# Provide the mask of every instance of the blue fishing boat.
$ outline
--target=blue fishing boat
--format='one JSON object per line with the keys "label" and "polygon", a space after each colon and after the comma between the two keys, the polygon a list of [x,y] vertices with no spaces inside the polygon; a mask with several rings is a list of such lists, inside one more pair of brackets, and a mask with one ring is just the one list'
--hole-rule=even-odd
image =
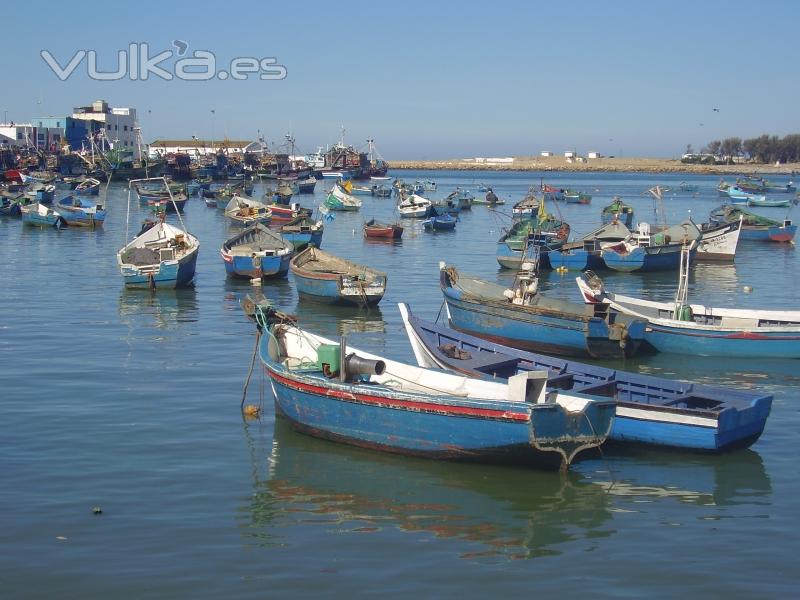
{"label": "blue fishing boat", "polygon": [[574,204],[578,204],[587,205],[591,203],[592,195],[582,192],[568,189],[563,192],[565,203]]}
{"label": "blue fishing boat", "polygon": [[539,206],[537,217],[520,219],[514,222],[511,228],[498,239],[496,250],[496,259],[502,268],[517,269],[524,259],[530,259],[535,255],[541,269],[551,268],[547,257],[550,251],[561,247],[569,239],[570,225],[544,212],[543,206]]}
{"label": "blue fishing boat", "polygon": [[422,367],[445,369],[482,378],[509,378],[524,372],[546,370],[548,375],[547,390],[565,390],[614,398],[617,404],[615,417],[609,441],[631,444],[649,444],[677,449],[720,452],[750,446],[761,436],[771,409],[772,396],[752,390],[737,390],[657,377],[580,363],[528,352],[497,344],[422,320],[413,315],[407,305],[400,304],[401,315],[418,364]]}
{"label": "blue fishing boat", "polygon": [[634,215],[634,209],[630,206],[626,204],[616,195],[610,204],[602,209],[601,214],[601,220],[602,224],[607,224],[613,221],[618,221],[625,225],[629,230],[632,227]]}
{"label": "blue fishing boat", "polygon": [[542,256],[541,264],[547,264],[552,270],[573,270],[577,271],[606,269],[602,256],[602,244],[621,241],[630,235],[630,231],[621,223],[613,221],[588,234],[579,240],[550,248],[544,247],[540,249]]}
{"label": "blue fishing boat", "polygon": [[192,180],[186,184],[186,191],[188,196],[197,196],[201,188],[201,184],[196,180]]}
{"label": "blue fishing boat", "polygon": [[458,219],[457,217],[445,212],[441,212],[434,208],[433,208],[429,217],[422,222],[423,226],[426,231],[454,231]]}
{"label": "blue fishing boat", "polygon": [[317,181],[317,179],[313,177],[309,177],[302,180],[297,180],[297,194],[313,194],[314,192]]}
{"label": "blue fishing boat", "polygon": [[607,398],[556,391],[546,396],[546,373],[527,372],[505,382],[492,382],[401,363],[363,352],[347,345],[343,337],[338,343],[298,328],[294,319],[265,304],[256,305],[249,299],[243,303],[246,313],[254,319],[261,335],[257,351],[265,373],[270,378],[277,414],[288,420],[296,430],[317,437],[377,450],[437,459],[521,463],[552,469],[566,468],[583,451],[600,445],[607,437],[613,424],[614,402]]}
{"label": "blue fishing boat", "polygon": [[60,229],[67,226],[67,222],[59,212],[38,202],[29,205],[21,206],[20,210],[23,224],[41,227],[52,227],[56,229]]}
{"label": "blue fishing boat", "polygon": [[9,216],[20,216],[21,212],[21,206],[24,204],[19,200],[24,197],[22,193],[15,193],[15,194],[4,192],[0,192],[0,215]]}
{"label": "blue fishing boat", "polygon": [[764,310],[718,308],[688,303],[688,287],[689,251],[687,247],[682,253],[682,261],[678,289],[674,302],[660,302],[625,296],[606,291],[602,280],[590,271],[575,279],[586,302],[595,308],[599,305],[647,322],[645,342],[656,351],[691,355],[754,358],[800,358],[800,311]]}
{"label": "blue fishing boat", "polygon": [[385,292],[388,278],[385,273],[349,261],[325,252],[312,246],[310,246],[292,258],[290,266],[298,292],[302,295],[320,302],[361,306],[373,306],[379,303]]}
{"label": "blue fishing boat", "polygon": [[101,183],[98,179],[92,178],[85,178],[73,188],[76,193],[84,195],[92,195],[97,196],[99,194]]}
{"label": "blue fishing boat", "polygon": [[760,194],[756,194],[745,190],[738,186],[731,186],[727,188],[727,193],[731,204],[747,204],[751,201],[758,201],[762,202],[766,199],[764,195]]}
{"label": "blue fishing boat", "polygon": [[160,220],[144,230],[117,252],[117,261],[126,287],[150,289],[183,287],[191,284],[195,274],[199,243],[196,237],[179,228]]}
{"label": "blue fishing boat", "polygon": [[710,221],[720,225],[732,223],[742,220],[740,239],[750,241],[792,242],[796,234],[797,228],[789,218],[779,221],[758,215],[740,208],[727,205],[723,205],[711,211],[710,216]]}
{"label": "blue fishing boat", "polygon": [[58,202],[57,209],[70,226],[80,226],[93,228],[103,226],[106,215],[103,205],[94,203],[86,198],[82,198],[78,196],[67,196]]}
{"label": "blue fishing boat", "polygon": [[245,229],[236,235],[224,242],[220,251],[228,276],[252,279],[259,279],[284,276],[288,273],[290,260],[294,251],[294,247],[280,235],[270,230],[262,224],[258,223]]}
{"label": "blue fishing boat", "polygon": [[391,197],[392,193],[392,188],[386,186],[382,184],[376,184],[371,187],[371,192],[373,196],[377,197],[386,198]]}
{"label": "blue fishing boat", "polygon": [[644,336],[645,321],[624,316],[613,310],[595,310],[573,302],[545,297],[538,293],[538,283],[535,276],[535,266],[527,267],[525,262],[511,290],[458,272],[455,267],[440,263],[440,283],[450,324],[455,329],[493,341],[525,349],[574,356],[590,356],[596,358],[620,358],[635,355]]}
{"label": "blue fishing boat", "polygon": [[625,272],[646,272],[666,270],[677,270],[680,265],[680,252],[684,245],[691,245],[694,253],[702,235],[700,230],[692,221],[688,220],[680,224],[652,233],[648,223],[640,223],[638,230],[621,242],[604,244],[601,248],[601,255],[605,264],[609,269]]}
{"label": "blue fishing boat", "polygon": [[542,183],[540,186],[543,199],[546,201],[553,201],[553,202],[565,200],[565,190],[561,189]]}
{"label": "blue fishing boat", "polygon": [[306,215],[301,215],[291,220],[280,228],[280,232],[282,236],[287,242],[291,243],[296,251],[301,250],[311,245],[320,248],[324,230],[324,226],[322,221],[315,221]]}
{"label": "blue fishing boat", "polygon": [[179,211],[183,211],[188,201],[188,196],[184,193],[175,193],[158,197],[147,197],[146,202],[147,206],[158,212],[168,212],[173,213]]}
{"label": "blue fishing boat", "polygon": [[56,187],[52,184],[34,183],[24,194],[33,201],[43,204],[51,204],[53,201]]}

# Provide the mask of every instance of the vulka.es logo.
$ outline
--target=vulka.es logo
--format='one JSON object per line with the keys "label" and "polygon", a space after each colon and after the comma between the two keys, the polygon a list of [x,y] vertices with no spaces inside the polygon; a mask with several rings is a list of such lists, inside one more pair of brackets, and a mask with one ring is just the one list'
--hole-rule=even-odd
{"label": "vulka.es logo", "polygon": [[63,82],[74,74],[81,64],[85,63],[86,72],[89,78],[98,81],[115,81],[124,79],[145,81],[157,77],[164,80],[207,81],[213,79],[228,80],[245,80],[254,75],[263,80],[281,80],[286,78],[288,72],[284,66],[277,63],[277,57],[238,57],[231,59],[226,69],[217,70],[217,59],[213,52],[206,50],[193,50],[191,55],[186,56],[189,44],[182,40],[173,40],[172,44],[176,50],[168,49],[152,55],[148,42],[134,42],[129,44],[127,49],[117,51],[116,63],[111,62],[115,70],[102,69],[96,50],[78,50],[65,62],[58,61],[49,50],[40,50],[40,56],[56,76]]}

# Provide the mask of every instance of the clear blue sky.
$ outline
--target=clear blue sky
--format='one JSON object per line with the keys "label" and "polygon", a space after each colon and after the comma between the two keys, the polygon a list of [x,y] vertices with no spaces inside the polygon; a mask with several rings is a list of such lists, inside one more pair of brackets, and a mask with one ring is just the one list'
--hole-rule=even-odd
{"label": "clear blue sky", "polygon": [[[690,142],[697,147],[716,137],[800,133],[800,65],[797,36],[800,25],[800,2],[684,1],[457,2],[393,2],[165,2],[62,3],[45,6],[34,2],[5,4],[2,10],[4,80],[0,104],[10,120],[27,121],[36,116],[69,114],[72,108],[102,97],[113,105],[137,107],[146,142],[155,138],[222,137],[256,139],[258,129],[270,140],[279,140],[291,128],[303,152],[337,140],[343,124],[347,141],[359,146],[371,135],[385,158],[433,158],[533,154],[543,149],[646,156],[675,156]],[[275,57],[289,72],[284,81],[129,81],[99,82],[88,79],[85,60],[66,82],[59,81],[38,54],[46,48],[63,64],[79,49],[95,49],[103,69],[116,67],[116,53],[132,42],[148,42],[154,52],[170,49],[173,38],[188,41],[190,50],[211,50],[224,67],[235,57]]]}

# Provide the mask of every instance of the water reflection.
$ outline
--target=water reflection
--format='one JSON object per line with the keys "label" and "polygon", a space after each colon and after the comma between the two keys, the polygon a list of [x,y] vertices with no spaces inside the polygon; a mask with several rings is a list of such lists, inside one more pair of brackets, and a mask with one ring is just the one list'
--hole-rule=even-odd
{"label": "water reflection", "polygon": [[323,335],[349,335],[355,333],[385,333],[384,315],[379,307],[362,308],[358,307],[328,305],[317,303],[307,303],[299,302],[297,308],[297,315],[301,318],[303,323],[308,323],[310,329]]}
{"label": "water reflection", "polygon": [[176,329],[181,322],[194,322],[198,320],[198,313],[197,294],[194,287],[178,289],[159,289],[156,293],[148,290],[129,289],[123,288],[120,294],[118,308],[121,322],[129,326],[148,325],[161,329]]}
{"label": "water reflection", "polygon": [[754,505],[765,504],[756,499],[768,497],[772,492],[771,481],[766,471],[760,455],[751,449],[722,455],[702,455],[618,446],[606,450],[613,453],[612,464],[613,477],[609,477],[608,471],[599,471],[586,475],[612,496],[622,499],[616,506],[627,506],[630,510],[632,503],[655,502],[667,498],[698,505],[731,506],[739,504]]}
{"label": "water reflection", "polygon": [[257,301],[267,300],[282,310],[293,313],[296,297],[293,284],[285,277],[263,280],[261,285],[254,285],[248,280],[231,278],[225,278],[224,288],[226,292],[226,300],[234,300],[225,304],[231,311],[239,311],[238,304],[247,295]]}
{"label": "water reflection", "polygon": [[465,465],[393,456],[332,443],[295,433],[283,419],[277,419],[270,456],[253,453],[255,465],[269,461],[270,465],[262,480],[254,467],[255,490],[247,510],[250,521],[246,524],[245,535],[255,544],[273,544],[292,539],[294,527],[317,527],[327,531],[333,524],[340,534],[350,535],[370,533],[379,535],[386,530],[414,533],[427,533],[436,538],[454,539],[479,544],[476,551],[473,546],[460,557],[490,556],[519,559],[560,553],[559,546],[575,540],[608,536],[614,532],[605,526],[609,518],[608,496],[601,486],[590,484],[574,473],[563,474],[491,466]]}

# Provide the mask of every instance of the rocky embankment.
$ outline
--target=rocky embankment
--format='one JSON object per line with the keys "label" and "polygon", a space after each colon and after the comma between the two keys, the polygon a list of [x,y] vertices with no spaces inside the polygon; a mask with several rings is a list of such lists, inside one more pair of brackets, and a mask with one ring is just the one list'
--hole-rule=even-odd
{"label": "rocky embankment", "polygon": [[587,159],[580,162],[569,162],[563,157],[515,157],[513,162],[477,162],[473,159],[431,160],[402,160],[388,161],[390,169],[438,170],[541,171],[602,172],[632,172],[665,173],[680,172],[685,173],[731,175],[746,173],[773,174],[788,174],[800,172],[800,163],[777,165],[754,164],[750,163],[727,165],[700,165],[684,164],[675,159],[639,158],[618,157],[612,158]]}

